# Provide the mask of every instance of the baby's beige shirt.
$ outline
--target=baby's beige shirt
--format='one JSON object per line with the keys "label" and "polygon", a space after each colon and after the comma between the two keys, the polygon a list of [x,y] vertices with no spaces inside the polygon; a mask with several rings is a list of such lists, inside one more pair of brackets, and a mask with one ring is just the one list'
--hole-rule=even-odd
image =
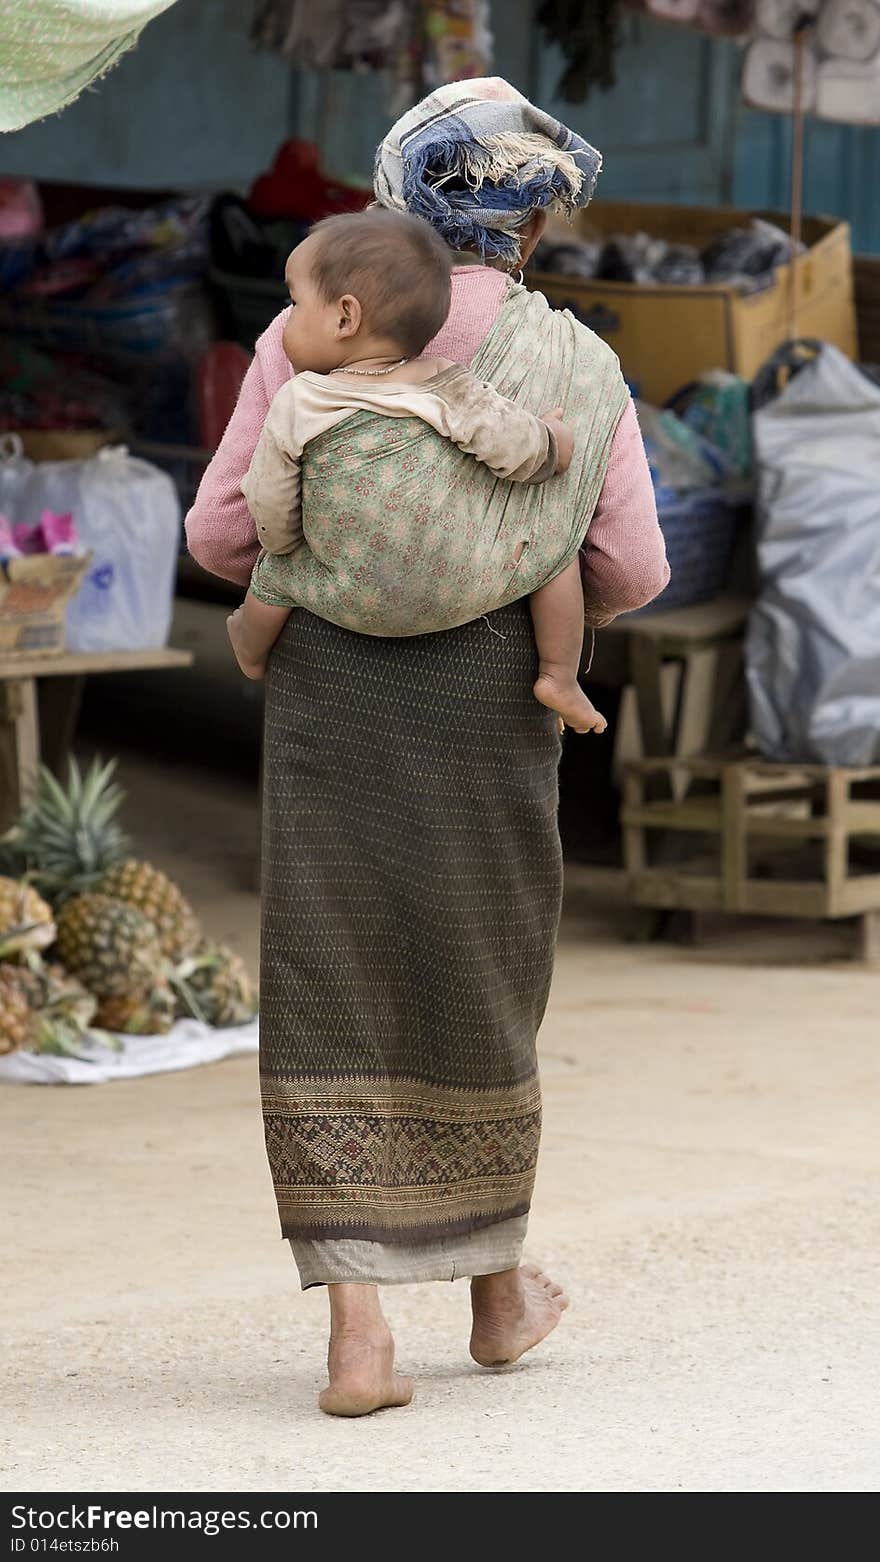
{"label": "baby's beige shirt", "polygon": [[275,394],[247,474],[241,483],[263,551],[275,555],[291,553],[303,543],[300,460],[306,444],[359,410],[387,416],[417,416],[454,444],[490,468],[496,476],[515,482],[541,482],[555,473],[557,462],[557,442],[549,427],[534,415],[514,405],[465,367],[455,365],[420,383],[354,385],[337,377],[304,371],[291,379]]}

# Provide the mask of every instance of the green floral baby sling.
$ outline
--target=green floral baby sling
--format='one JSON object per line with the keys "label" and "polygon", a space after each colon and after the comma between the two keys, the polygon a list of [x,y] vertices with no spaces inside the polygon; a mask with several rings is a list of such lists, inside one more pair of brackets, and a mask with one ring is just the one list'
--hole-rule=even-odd
{"label": "green floral baby sling", "polygon": [[629,397],[615,354],[567,311],[553,311],[543,296],[512,285],[495,323],[469,367],[514,403],[536,414],[561,405],[575,436],[575,449],[569,472],[532,485],[502,480],[419,419],[359,411],[308,443],[302,457],[302,510],[306,545],[284,556],[262,555],[253,578],[257,596],[274,605],[299,605],[341,627],[376,636],[406,636],[452,629],[528,595],[558,574],[577,554],[592,518],[606,474],[612,439]]}

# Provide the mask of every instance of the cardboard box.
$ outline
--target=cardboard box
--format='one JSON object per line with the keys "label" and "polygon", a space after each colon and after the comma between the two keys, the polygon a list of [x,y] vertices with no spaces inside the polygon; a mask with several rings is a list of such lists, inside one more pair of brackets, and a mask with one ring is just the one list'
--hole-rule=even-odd
{"label": "cardboard box", "polygon": [[[716,285],[672,286],[584,280],[534,271],[527,273],[527,284],[542,291],[555,307],[566,307],[612,345],[637,396],[659,405],[705,370],[724,367],[750,380],[775,349],[788,337],[791,264],[777,269],[773,283],[761,292],[744,295],[733,287]],[[830,341],[853,359],[858,353],[849,224],[827,218],[809,217],[803,220],[803,237],[808,250],[795,261],[798,277],[798,335]],[[761,215],[787,231],[789,220],[785,214],[751,212],[729,208],[708,208],[600,201],[579,216],[573,225],[554,222],[548,233],[560,241],[573,235],[592,241],[637,232],[701,248],[728,229],[748,226],[753,216]]]}
{"label": "cardboard box", "polygon": [[91,560],[91,554],[73,557],[42,554],[9,560],[0,570],[0,655],[4,662],[13,662],[17,657],[29,659],[36,655],[57,655],[65,648],[65,605],[78,592]]}

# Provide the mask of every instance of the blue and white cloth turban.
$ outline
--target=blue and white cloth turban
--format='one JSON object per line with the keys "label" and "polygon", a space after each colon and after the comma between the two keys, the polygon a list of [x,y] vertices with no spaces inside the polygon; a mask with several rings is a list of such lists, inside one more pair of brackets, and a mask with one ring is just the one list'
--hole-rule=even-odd
{"label": "blue and white cloth turban", "polygon": [[602,165],[600,152],[530,102],[500,77],[452,83],[437,89],[397,121],[377,150],[373,186],[378,204],[424,217],[456,251],[477,251],[484,260],[500,256],[515,266],[520,257],[518,232],[535,209],[571,214],[589,203]]}

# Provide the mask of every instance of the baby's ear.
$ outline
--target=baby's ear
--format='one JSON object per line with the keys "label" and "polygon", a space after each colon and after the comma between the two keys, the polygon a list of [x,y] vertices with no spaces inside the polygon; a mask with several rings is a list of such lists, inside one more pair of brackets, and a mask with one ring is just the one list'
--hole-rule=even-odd
{"label": "baby's ear", "polygon": [[358,299],[352,295],[344,295],[338,302],[338,320],[336,333],[338,337],[349,337],[355,334],[362,326],[362,313],[360,304]]}

